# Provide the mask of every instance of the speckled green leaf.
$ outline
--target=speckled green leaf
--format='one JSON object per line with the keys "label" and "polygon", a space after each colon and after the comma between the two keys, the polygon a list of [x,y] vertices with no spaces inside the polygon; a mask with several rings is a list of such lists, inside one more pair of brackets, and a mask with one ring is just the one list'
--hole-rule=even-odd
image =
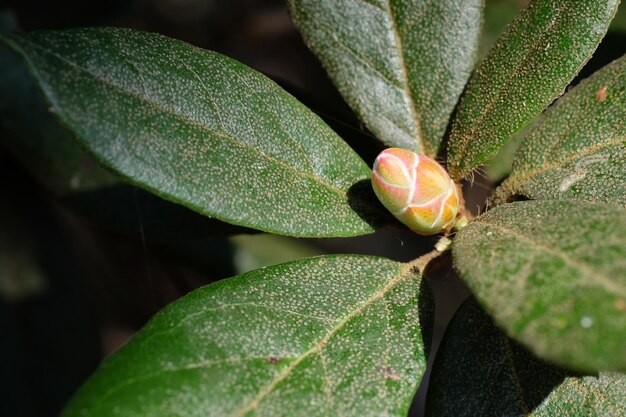
{"label": "speckled green leaf", "polygon": [[626,240],[626,209],[615,206],[574,201],[548,201],[513,202],[497,207],[478,218],[458,233],[453,249],[454,263],[460,274],[483,306],[510,335],[527,346],[539,356],[572,368],[584,370],[626,370]]}
{"label": "speckled green leaf", "polygon": [[436,357],[430,379],[426,410],[426,417],[498,417],[502,416],[547,417],[621,417],[626,415],[626,375],[614,373],[604,373],[589,375],[574,374],[546,363],[509,338],[493,324],[492,320],[483,312],[474,300],[470,299],[462,305],[449,325]]}
{"label": "speckled green leaf", "polygon": [[549,105],[565,88],[590,57],[605,33],[616,10],[619,0],[533,0],[511,24],[486,57],[479,65],[470,80],[452,127],[449,143],[449,169],[453,177],[458,179],[468,174],[495,154],[501,145]]}
{"label": "speckled green leaf", "polygon": [[224,221],[272,232],[300,236],[349,236],[372,232],[372,227],[364,218],[365,204],[349,189],[361,181],[367,181],[370,169],[343,141],[314,114],[264,76],[227,57],[158,35],[121,29],[100,28],[55,32],[37,32],[25,35],[4,35],[3,40],[24,58],[50,103],[52,111],[99,160],[130,181],[163,197]]}
{"label": "speckled green leaf", "polygon": [[307,44],[318,56],[341,93],[369,129],[389,146],[402,147],[433,156],[437,153],[451,113],[461,93],[473,67],[478,48],[483,1],[479,0],[289,0],[291,13]]}
{"label": "speckled green leaf", "polygon": [[341,255],[306,259],[257,270],[204,287],[177,301],[156,316],[122,349],[107,359],[80,390],[64,412],[63,417],[128,416],[273,416],[405,416],[426,366],[423,337],[419,326],[431,326],[432,299],[411,264],[401,264],[381,258],[350,255]]}
{"label": "speckled green leaf", "polygon": [[534,126],[522,137],[522,145],[516,154],[512,174],[497,192],[498,200],[504,200],[512,194],[521,194],[533,199],[567,199],[592,200],[626,205],[626,56],[612,63],[575,87],[546,112]]}

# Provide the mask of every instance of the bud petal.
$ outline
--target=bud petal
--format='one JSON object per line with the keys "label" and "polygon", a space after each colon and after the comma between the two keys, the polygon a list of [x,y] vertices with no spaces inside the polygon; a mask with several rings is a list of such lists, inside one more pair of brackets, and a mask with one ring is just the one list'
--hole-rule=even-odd
{"label": "bud petal", "polygon": [[459,208],[459,201],[457,188],[443,167],[431,158],[400,148],[389,148],[380,153],[375,162],[373,168],[372,183],[374,191],[382,203],[396,218],[418,234],[427,235],[432,235],[451,228],[454,224]]}

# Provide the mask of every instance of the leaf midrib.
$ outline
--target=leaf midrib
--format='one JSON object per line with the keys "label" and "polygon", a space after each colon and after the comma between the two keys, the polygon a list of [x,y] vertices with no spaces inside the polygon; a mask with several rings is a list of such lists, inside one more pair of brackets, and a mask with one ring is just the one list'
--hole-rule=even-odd
{"label": "leaf midrib", "polygon": [[402,84],[403,91],[407,98],[409,103],[409,110],[411,114],[411,118],[413,122],[415,138],[417,143],[418,152],[430,154],[429,146],[424,138],[421,128],[420,116],[415,106],[415,102],[409,82],[409,75],[405,60],[403,44],[400,34],[398,30],[395,16],[393,12],[393,8],[391,4],[392,0],[385,0],[385,10],[388,14],[393,36],[396,44],[396,49],[398,53],[399,62],[399,66],[401,74]]}
{"label": "leaf midrib", "polygon": [[[347,191],[310,173],[301,171],[286,162],[269,155],[241,140],[235,137],[205,125],[196,120],[189,118],[186,114],[176,112],[131,90],[126,89],[108,78],[104,78],[95,73],[44,47],[23,37],[19,39],[39,49],[51,56],[64,62],[68,65],[78,70],[87,74],[96,80],[108,85],[151,106],[185,122],[199,129],[208,133],[213,134],[227,140],[267,160],[283,167],[295,173],[300,177],[306,178],[326,187],[343,197],[347,199]],[[0,36],[4,40],[18,50],[27,61],[34,75],[40,80],[42,87],[44,82],[36,67],[32,62],[28,54],[16,43],[12,39]],[[55,100],[55,107],[59,108],[58,114],[64,113],[61,107]],[[54,95],[50,90],[47,93],[51,100]],[[360,177],[357,179],[364,179]]]}
{"label": "leaf midrib", "polygon": [[313,354],[320,353],[338,331],[345,327],[351,320],[361,314],[364,310],[386,294],[402,281],[412,276],[416,275],[416,271],[423,272],[426,264],[441,254],[437,251],[433,251],[413,261],[403,265],[398,274],[392,278],[379,290],[373,293],[370,297],[342,319],[318,342],[312,348],[300,355],[296,357],[294,361],[273,379],[260,389],[259,393],[251,400],[229,415],[229,417],[242,417],[257,407],[263,399],[269,395],[280,382],[289,377],[292,371],[304,360]]}

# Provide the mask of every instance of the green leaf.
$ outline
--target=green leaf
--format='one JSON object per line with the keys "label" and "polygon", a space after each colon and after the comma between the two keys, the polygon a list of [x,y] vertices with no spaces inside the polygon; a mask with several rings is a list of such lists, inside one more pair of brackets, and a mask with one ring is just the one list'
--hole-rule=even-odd
{"label": "green leaf", "polygon": [[528,201],[508,204],[494,208],[472,222],[459,232],[453,248],[455,267],[483,306],[510,335],[527,346],[539,356],[572,368],[584,370],[626,370],[626,251],[626,209],[614,206],[572,201]]}
{"label": "green leaf", "polygon": [[308,45],[319,58],[343,96],[367,127],[388,146],[401,147],[433,156],[437,154],[448,121],[473,67],[478,50],[483,0],[443,0],[418,2],[406,0],[290,0],[289,4],[293,18]]}
{"label": "green leaf", "polygon": [[430,378],[425,417],[491,417],[495,416],[566,417],[576,416],[597,417],[621,417],[626,415],[626,375],[614,373],[601,373],[597,375],[579,375],[547,364],[510,339],[494,325],[492,321],[480,308],[474,299],[470,299],[462,305],[449,325],[436,357]]}
{"label": "green leaf", "polygon": [[521,194],[533,199],[573,199],[604,202],[626,205],[626,107],[626,56],[615,61],[582,82],[569,92],[544,114],[522,138],[522,145],[516,155],[511,176],[497,192],[497,200],[502,201],[514,194]]}
{"label": "green leaf", "polygon": [[464,177],[495,154],[501,145],[548,106],[565,88],[590,57],[605,33],[617,7],[619,0],[534,0],[518,16],[477,68],[469,82],[452,127],[448,152],[450,173],[456,179]]}
{"label": "green leaf", "polygon": [[330,129],[319,118],[264,76],[227,57],[158,35],[113,28],[93,28],[59,32],[37,32],[26,35],[4,35],[3,40],[24,59],[51,104],[51,109],[80,142],[102,162],[128,180],[164,198],[184,205],[196,211],[231,223],[276,233],[298,236],[350,236],[373,232],[371,215],[366,204],[352,189],[361,182],[367,182],[370,172],[364,162]]}
{"label": "green leaf", "polygon": [[207,286],[182,298],[157,315],[124,347],[106,360],[70,403],[63,416],[206,416],[280,415],[405,416],[426,366],[422,328],[432,326],[432,300],[416,269],[423,270],[423,264],[402,264],[381,258],[352,255],[340,255],[306,259],[257,270]]}

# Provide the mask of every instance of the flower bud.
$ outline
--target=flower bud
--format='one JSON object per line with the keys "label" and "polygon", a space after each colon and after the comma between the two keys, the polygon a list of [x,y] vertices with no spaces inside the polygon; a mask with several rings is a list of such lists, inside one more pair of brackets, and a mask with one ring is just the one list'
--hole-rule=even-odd
{"label": "flower bud", "polygon": [[400,221],[416,233],[423,235],[432,235],[451,228],[454,224],[459,208],[459,201],[457,188],[443,167],[431,158],[400,148],[388,148],[379,154],[374,163],[372,181],[373,189],[384,206]]}

